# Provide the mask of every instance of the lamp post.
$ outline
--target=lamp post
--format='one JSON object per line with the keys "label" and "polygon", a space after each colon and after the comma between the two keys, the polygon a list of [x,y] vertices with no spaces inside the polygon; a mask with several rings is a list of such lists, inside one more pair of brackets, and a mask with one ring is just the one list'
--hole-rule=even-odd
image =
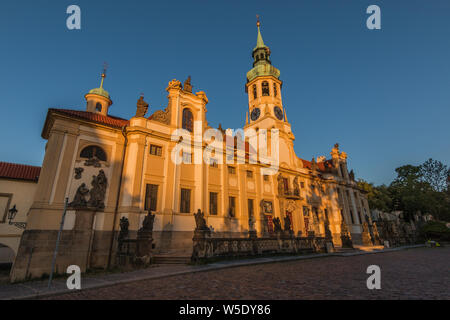
{"label": "lamp post", "polygon": [[14,224],[12,222],[17,214],[18,210],[16,209],[16,205],[14,205],[10,210],[9,208],[8,215],[9,225],[10,225]]}

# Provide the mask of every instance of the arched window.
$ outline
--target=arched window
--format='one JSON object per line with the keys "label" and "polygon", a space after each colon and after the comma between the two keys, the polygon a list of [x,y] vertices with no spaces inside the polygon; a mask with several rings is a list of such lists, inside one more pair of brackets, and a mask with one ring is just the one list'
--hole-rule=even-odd
{"label": "arched window", "polygon": [[253,94],[255,100],[257,97],[257,88],[255,84],[253,86]]}
{"label": "arched window", "polygon": [[274,97],[277,97],[277,84],[275,83],[273,83],[273,87]]}
{"label": "arched window", "polygon": [[186,107],[183,111],[182,120],[182,128],[188,130],[189,132],[193,132],[193,115],[191,111],[187,108]]}
{"label": "arched window", "polygon": [[268,96],[270,95],[269,88],[269,83],[267,81],[263,81],[265,82],[262,82],[262,95],[264,96]]}
{"label": "arched window", "polygon": [[95,111],[101,112],[102,110],[102,106],[100,102],[99,101],[96,105],[95,109],[97,110]]}
{"label": "arched window", "polygon": [[107,159],[105,151],[101,148],[97,146],[88,146],[82,150],[80,154],[80,158],[85,158],[90,159],[95,158],[101,161],[106,161]]}

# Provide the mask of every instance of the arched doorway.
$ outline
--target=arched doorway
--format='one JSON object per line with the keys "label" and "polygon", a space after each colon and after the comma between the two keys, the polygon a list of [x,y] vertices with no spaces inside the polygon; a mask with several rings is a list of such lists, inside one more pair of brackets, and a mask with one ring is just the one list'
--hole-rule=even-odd
{"label": "arched doorway", "polygon": [[9,247],[5,245],[0,243],[0,284],[3,283],[9,282],[9,276],[12,265],[13,262],[15,257],[15,253],[14,250]]}

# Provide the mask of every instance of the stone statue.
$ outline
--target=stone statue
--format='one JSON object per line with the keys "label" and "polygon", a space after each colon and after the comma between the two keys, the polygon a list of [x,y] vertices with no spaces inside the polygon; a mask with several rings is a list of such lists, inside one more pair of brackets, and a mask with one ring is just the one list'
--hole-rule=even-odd
{"label": "stone statue", "polygon": [[274,232],[277,233],[281,232],[282,230],[280,218],[276,217],[277,218],[273,218],[272,223],[273,221],[274,228]]}
{"label": "stone statue", "polygon": [[74,169],[75,173],[75,177],[74,178],[78,180],[82,178],[82,173],[84,170],[84,168],[80,167],[78,167]]}
{"label": "stone statue", "polygon": [[191,76],[187,76],[189,77],[185,80],[183,87],[183,90],[188,92],[192,93]]}
{"label": "stone statue", "polygon": [[86,166],[92,166],[96,168],[102,167],[100,161],[96,155],[94,153],[93,156],[85,161],[84,164]]}
{"label": "stone statue", "polygon": [[289,216],[287,214],[284,218],[284,231],[289,231],[287,232],[291,231],[291,220]]}
{"label": "stone statue", "polygon": [[300,186],[298,180],[298,176],[296,176],[293,181],[294,191],[294,195],[299,196],[300,194]]}
{"label": "stone statue", "polygon": [[89,193],[90,193],[90,199],[88,203],[88,206],[93,207],[99,209],[104,209],[104,200],[106,192],[107,186],[107,179],[105,174],[103,170],[100,170],[98,175],[97,176],[93,176],[93,179],[91,183],[92,187],[92,188]]}
{"label": "stone statue", "polygon": [[86,207],[87,205],[86,197],[89,192],[89,190],[86,186],[85,183],[82,183],[78,188],[74,197],[74,199],[71,203],[67,204],[71,207]]}
{"label": "stone statue", "polygon": [[311,169],[312,171],[316,171],[318,168],[317,164],[314,158],[312,158],[311,163]]}
{"label": "stone statue", "polygon": [[166,124],[170,124],[170,119],[171,115],[169,106],[163,110],[158,110],[154,112],[150,119],[152,120]]}
{"label": "stone statue", "polygon": [[146,113],[147,113],[149,104],[148,103],[144,101],[144,97],[141,95],[142,96],[138,99],[137,104],[136,114],[135,117],[145,117]]}
{"label": "stone statue", "polygon": [[209,231],[209,229],[207,226],[206,221],[204,217],[204,214],[199,208],[196,214],[195,212],[194,214],[196,225],[196,231]]}
{"label": "stone statue", "polygon": [[144,218],[142,227],[137,231],[139,232],[152,232],[155,218],[155,215],[150,212]]}
{"label": "stone statue", "polygon": [[284,188],[283,177],[281,173],[279,175],[278,173],[277,179],[278,189],[278,193],[279,195],[283,195],[284,193]]}
{"label": "stone statue", "polygon": [[129,229],[129,222],[128,218],[124,217],[122,217],[119,222],[120,228],[119,236],[118,237],[119,241],[126,239],[128,236],[129,232],[128,227]]}
{"label": "stone statue", "polygon": [[354,181],[355,179],[355,175],[353,169],[349,172],[349,176],[350,180]]}

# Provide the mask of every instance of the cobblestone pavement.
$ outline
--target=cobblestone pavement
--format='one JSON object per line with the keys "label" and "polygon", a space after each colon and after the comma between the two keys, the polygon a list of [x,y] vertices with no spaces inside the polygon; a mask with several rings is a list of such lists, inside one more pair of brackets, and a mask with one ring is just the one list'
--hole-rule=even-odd
{"label": "cobblestone pavement", "polygon": [[[207,272],[203,272],[124,284],[49,297],[46,299],[450,299],[450,248],[423,248],[376,254],[372,254],[347,257],[330,257],[279,263],[274,263],[233,268]],[[368,265],[378,265],[381,269],[381,290],[367,290],[366,281],[369,276],[366,272]]]}

